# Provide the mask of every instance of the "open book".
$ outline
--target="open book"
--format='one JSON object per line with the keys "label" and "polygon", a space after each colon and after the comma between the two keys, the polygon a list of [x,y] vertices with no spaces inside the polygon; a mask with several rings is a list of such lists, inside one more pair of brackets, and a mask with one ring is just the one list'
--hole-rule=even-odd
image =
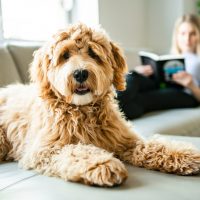
{"label": "open book", "polygon": [[152,76],[152,78],[154,78],[158,84],[160,88],[171,87],[171,86],[174,87],[181,88],[183,87],[177,84],[172,80],[172,76],[173,74],[178,72],[179,71],[185,70],[185,64],[184,57],[181,55],[162,55],[160,56],[156,54],[148,52],[142,51],[140,51],[139,53],[139,57],[140,55],[142,65],[151,65],[153,69],[154,73]]}

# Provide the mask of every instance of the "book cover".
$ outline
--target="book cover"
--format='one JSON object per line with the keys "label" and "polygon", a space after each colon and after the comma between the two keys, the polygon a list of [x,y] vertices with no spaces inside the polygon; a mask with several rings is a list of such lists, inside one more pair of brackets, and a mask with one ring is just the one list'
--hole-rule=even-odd
{"label": "book cover", "polygon": [[171,87],[182,88],[182,86],[174,82],[172,79],[173,74],[183,70],[185,70],[185,64],[184,57],[181,55],[158,55],[153,53],[142,51],[139,52],[139,57],[140,55],[142,65],[151,65],[153,69],[154,73],[151,77],[151,78],[155,79],[155,80],[160,88]]}

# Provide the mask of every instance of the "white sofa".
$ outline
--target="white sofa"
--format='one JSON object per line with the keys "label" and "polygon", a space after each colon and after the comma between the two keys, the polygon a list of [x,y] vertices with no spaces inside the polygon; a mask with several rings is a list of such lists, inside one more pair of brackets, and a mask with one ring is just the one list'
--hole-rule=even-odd
{"label": "white sofa", "polygon": [[132,121],[131,122],[135,131],[145,136],[150,136],[157,133],[157,134],[176,135],[185,136],[200,137],[200,107],[196,108],[193,108],[177,109],[162,111],[149,113],[140,118],[136,119]]}
{"label": "white sofa", "polygon": [[[91,200],[89,199],[120,200],[132,199],[143,200],[147,199],[157,200],[161,199],[166,200],[170,199],[175,200],[185,199],[192,200],[199,200],[200,194],[199,185],[200,187],[200,176],[195,176],[185,177],[161,173],[144,169],[127,166],[129,173],[129,177],[125,184],[119,187],[111,188],[102,188],[85,186],[81,184],[66,182],[57,178],[52,178],[40,175],[32,171],[26,171],[18,168],[17,163],[0,163],[0,200],[23,200],[28,199],[47,200],[53,200],[57,199],[61,200],[68,199],[73,200],[84,199]],[[187,109],[163,111],[149,114],[136,120],[132,121],[134,129],[139,133],[145,136],[149,136],[155,133],[200,136],[200,108],[195,109]],[[38,48],[41,44],[13,44],[5,45],[0,48],[0,85],[3,86],[10,83],[17,82],[28,82],[28,66],[32,59],[32,54],[34,50]],[[200,137],[186,137],[174,136],[171,138],[192,142],[200,149]]]}
{"label": "white sofa", "polygon": [[[192,176],[180,176],[153,171],[141,168],[138,168],[127,165],[129,176],[126,182],[122,186],[111,188],[101,188],[88,186],[76,183],[66,182],[58,178],[50,177],[38,174],[33,171],[26,171],[18,168],[17,163],[0,163],[0,200],[76,200],[129,200],[133,199],[140,200],[179,200],[199,200],[200,194],[200,175]],[[194,143],[200,150],[200,137],[186,137],[174,136],[171,138],[178,140],[182,140]]]}

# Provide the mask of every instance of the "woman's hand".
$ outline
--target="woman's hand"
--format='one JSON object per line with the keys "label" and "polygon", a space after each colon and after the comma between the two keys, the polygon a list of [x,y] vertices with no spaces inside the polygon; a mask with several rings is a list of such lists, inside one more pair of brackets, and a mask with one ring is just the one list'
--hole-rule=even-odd
{"label": "woman's hand", "polygon": [[172,78],[175,82],[189,89],[190,89],[190,90],[196,99],[200,102],[200,88],[194,84],[193,78],[192,75],[184,71],[180,71],[182,72],[179,72],[173,75]]}
{"label": "woman's hand", "polygon": [[136,72],[145,76],[149,76],[153,74],[153,70],[151,66],[149,65],[139,65],[141,66],[137,66],[134,68],[134,72],[135,70]]}
{"label": "woman's hand", "polygon": [[191,89],[192,86],[193,88],[194,84],[194,83],[192,75],[188,73],[185,71],[182,71],[178,72],[174,74],[173,73],[172,79],[173,81],[183,86],[183,87]]}

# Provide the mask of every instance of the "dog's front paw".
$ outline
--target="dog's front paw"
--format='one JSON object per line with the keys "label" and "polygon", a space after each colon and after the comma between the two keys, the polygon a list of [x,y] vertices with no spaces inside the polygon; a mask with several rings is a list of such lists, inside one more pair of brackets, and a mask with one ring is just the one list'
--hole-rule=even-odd
{"label": "dog's front paw", "polygon": [[179,142],[173,141],[169,143],[168,144],[164,149],[163,147],[163,152],[165,152],[163,156],[164,159],[163,159],[161,163],[163,163],[163,167],[160,167],[165,171],[166,171],[170,173],[175,173],[181,175],[185,175],[198,174],[200,171],[200,152],[196,147],[191,144],[183,142]]}
{"label": "dog's front paw", "polygon": [[111,159],[103,163],[98,163],[87,170],[84,175],[84,181],[86,184],[104,186],[111,186],[118,185],[122,183],[126,180],[128,174],[126,169],[123,163],[119,160],[115,158],[111,158]]}
{"label": "dog's front paw", "polygon": [[176,170],[177,174],[184,175],[189,175],[196,174],[200,173],[200,153],[198,152],[192,151],[190,152],[181,154],[180,157],[177,158],[177,162],[175,159],[175,164],[179,165]]}
{"label": "dog's front paw", "polygon": [[134,164],[141,167],[145,167],[149,169],[157,170],[169,173],[172,173],[181,175],[185,175],[198,174],[200,171],[200,152],[196,147],[189,143],[177,141],[169,141],[163,138],[158,137],[154,137],[153,139],[146,142],[142,144],[138,144],[134,152],[133,160],[133,164]]}
{"label": "dog's front paw", "polygon": [[166,172],[175,173],[181,175],[187,175],[198,174],[200,171],[200,152],[196,148],[192,146],[188,148],[184,146],[188,145],[186,144],[187,145],[179,146],[179,148],[173,149],[173,148],[168,151],[169,154],[166,157],[166,159],[164,163],[164,170],[168,171]]}

